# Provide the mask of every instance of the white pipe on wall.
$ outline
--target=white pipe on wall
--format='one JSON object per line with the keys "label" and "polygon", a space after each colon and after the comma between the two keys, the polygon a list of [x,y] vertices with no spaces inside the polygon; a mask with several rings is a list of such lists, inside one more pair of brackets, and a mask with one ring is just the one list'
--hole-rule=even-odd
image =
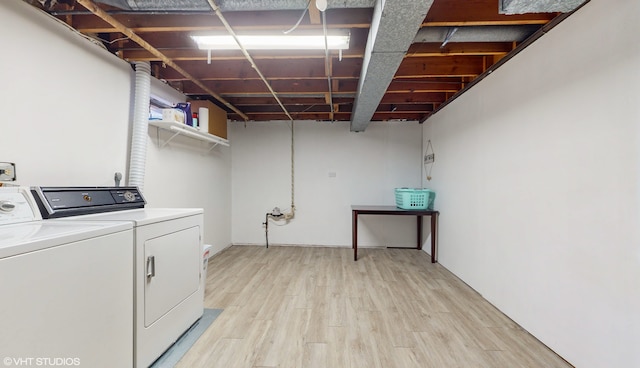
{"label": "white pipe on wall", "polygon": [[135,82],[134,111],[131,142],[130,159],[128,181],[128,186],[137,186],[143,192],[147,150],[147,138],[150,92],[150,64],[147,62],[135,62]]}

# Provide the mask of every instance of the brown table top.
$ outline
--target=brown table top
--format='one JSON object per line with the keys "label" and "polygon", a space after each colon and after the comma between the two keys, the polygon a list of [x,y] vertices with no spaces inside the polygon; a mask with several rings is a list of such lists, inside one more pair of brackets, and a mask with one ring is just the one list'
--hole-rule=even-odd
{"label": "brown table top", "polygon": [[402,209],[395,206],[375,205],[352,205],[351,207],[352,211],[357,211],[358,213],[367,214],[367,213],[371,214],[410,215],[423,215],[438,214],[439,212],[435,210],[419,209]]}

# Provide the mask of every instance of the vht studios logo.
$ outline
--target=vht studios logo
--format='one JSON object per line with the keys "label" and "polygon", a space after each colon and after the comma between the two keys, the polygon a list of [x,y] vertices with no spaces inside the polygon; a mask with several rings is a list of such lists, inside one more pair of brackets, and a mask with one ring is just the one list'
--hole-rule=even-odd
{"label": "vht studios logo", "polygon": [[75,358],[69,357],[65,358],[59,357],[5,357],[3,360],[4,365],[8,367],[15,366],[43,366],[47,367],[54,366],[80,366],[80,358]]}

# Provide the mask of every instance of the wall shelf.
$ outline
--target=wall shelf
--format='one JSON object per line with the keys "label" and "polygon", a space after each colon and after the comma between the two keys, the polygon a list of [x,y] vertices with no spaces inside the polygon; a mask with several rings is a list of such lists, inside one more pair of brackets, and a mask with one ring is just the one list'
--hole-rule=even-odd
{"label": "wall shelf", "polygon": [[179,135],[183,135],[195,139],[211,143],[213,145],[209,148],[209,152],[218,145],[229,146],[229,141],[219,137],[199,130],[190,126],[177,122],[157,120],[149,120],[149,125],[157,127],[159,129],[166,130],[174,134],[171,137],[167,139],[161,144],[160,148],[165,146],[174,138]]}

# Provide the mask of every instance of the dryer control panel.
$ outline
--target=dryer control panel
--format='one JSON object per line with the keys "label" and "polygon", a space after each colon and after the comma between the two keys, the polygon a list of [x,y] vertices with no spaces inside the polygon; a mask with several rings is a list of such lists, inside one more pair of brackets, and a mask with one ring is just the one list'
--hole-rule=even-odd
{"label": "dryer control panel", "polygon": [[143,208],[146,203],[144,198],[137,187],[33,187],[32,191],[37,203],[43,218],[55,218],[123,210],[138,208]]}

